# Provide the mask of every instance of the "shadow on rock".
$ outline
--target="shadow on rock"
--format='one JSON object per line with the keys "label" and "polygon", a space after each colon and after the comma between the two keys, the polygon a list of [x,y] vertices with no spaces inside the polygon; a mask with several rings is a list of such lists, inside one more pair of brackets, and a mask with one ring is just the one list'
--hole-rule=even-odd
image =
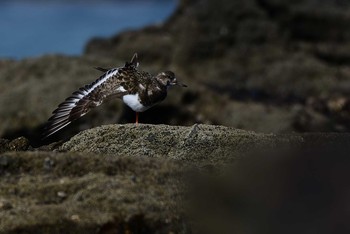
{"label": "shadow on rock", "polygon": [[192,199],[190,204],[192,216],[196,221],[194,227],[201,233],[310,233],[310,229],[314,233],[349,233],[350,225],[346,220],[350,213],[348,200],[350,188],[348,181],[350,161],[348,155],[349,147],[344,144],[342,150],[335,148],[314,148],[307,150],[279,151],[260,153],[244,158],[226,173],[214,176],[202,175],[191,181],[189,185]]}

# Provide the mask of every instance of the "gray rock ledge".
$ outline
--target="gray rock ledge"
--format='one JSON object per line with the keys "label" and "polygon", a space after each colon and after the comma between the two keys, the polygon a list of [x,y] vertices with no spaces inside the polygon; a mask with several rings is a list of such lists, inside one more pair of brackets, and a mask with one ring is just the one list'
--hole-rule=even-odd
{"label": "gray rock ledge", "polygon": [[127,124],[125,125],[107,125],[84,131],[76,135],[58,149],[61,151],[84,152],[103,154],[113,154],[119,156],[145,156],[155,158],[160,157],[164,158],[184,160],[190,162],[201,163],[210,163],[225,162],[236,157],[240,152],[244,152],[255,146],[270,144],[276,140],[276,136],[272,134],[262,134],[221,126],[196,124],[192,126],[147,125],[143,124],[136,125],[134,124]]}

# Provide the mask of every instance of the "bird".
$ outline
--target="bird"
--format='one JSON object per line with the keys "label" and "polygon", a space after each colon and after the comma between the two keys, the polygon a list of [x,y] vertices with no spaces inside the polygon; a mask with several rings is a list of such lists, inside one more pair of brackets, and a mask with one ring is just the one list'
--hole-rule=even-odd
{"label": "bird", "polygon": [[52,116],[48,120],[44,128],[43,139],[48,137],[64,128],[72,122],[87,114],[91,110],[109,100],[115,98],[119,98],[136,113],[136,119],[135,124],[138,125],[138,121],[139,113],[145,111],[164,100],[170,87],[175,86],[188,87],[184,84],[179,82],[172,71],[164,71],[155,75],[138,69],[139,65],[137,52],[135,53],[130,62],[126,62],[123,67],[113,68],[108,68],[96,67],[94,68],[104,73],[97,80],[80,88],[74,92],[52,112]]}

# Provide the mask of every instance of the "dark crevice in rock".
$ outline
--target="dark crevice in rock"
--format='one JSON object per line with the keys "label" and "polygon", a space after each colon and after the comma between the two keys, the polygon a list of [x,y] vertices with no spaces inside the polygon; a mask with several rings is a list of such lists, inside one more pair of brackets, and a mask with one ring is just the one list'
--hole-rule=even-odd
{"label": "dark crevice in rock", "polygon": [[74,123],[65,130],[68,130],[71,134],[72,135],[68,136],[66,132],[61,132],[50,137],[46,139],[43,139],[43,131],[45,124],[43,124],[33,129],[31,128],[22,128],[15,131],[7,132],[4,133],[3,137],[7,139],[15,139],[19,137],[25,137],[30,143],[30,145],[36,148],[41,146],[46,145],[52,142],[65,141],[69,139],[70,137],[79,132],[77,125],[79,125],[78,123]]}
{"label": "dark crevice in rock", "polygon": [[124,233],[138,233],[142,234],[163,233],[177,233],[182,231],[178,227],[182,225],[177,224],[177,225],[166,223],[167,222],[162,223],[159,221],[155,223],[149,222],[151,221],[146,221],[144,215],[140,214],[141,215],[136,215],[132,217],[127,221],[121,221],[116,218],[114,221],[105,224],[99,229],[98,233],[101,234]]}
{"label": "dark crevice in rock", "polygon": [[314,53],[315,57],[333,66],[349,65],[350,63],[350,54],[346,54],[336,53],[338,52],[333,53],[332,51],[327,52],[317,51],[317,49]]}
{"label": "dark crevice in rock", "polygon": [[259,7],[263,9],[271,19],[277,19],[282,16],[282,17],[287,15],[289,12],[287,5],[283,5],[283,3],[278,4],[274,3],[276,4],[271,3],[269,0],[256,0],[257,3]]}

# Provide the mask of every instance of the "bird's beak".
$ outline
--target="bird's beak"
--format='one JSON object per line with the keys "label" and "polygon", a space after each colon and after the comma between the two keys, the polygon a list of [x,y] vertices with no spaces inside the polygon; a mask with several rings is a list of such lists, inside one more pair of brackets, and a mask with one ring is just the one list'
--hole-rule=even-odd
{"label": "bird's beak", "polygon": [[176,79],[174,83],[172,83],[172,85],[176,85],[182,87],[186,87],[188,86],[184,84],[179,82],[178,82]]}

